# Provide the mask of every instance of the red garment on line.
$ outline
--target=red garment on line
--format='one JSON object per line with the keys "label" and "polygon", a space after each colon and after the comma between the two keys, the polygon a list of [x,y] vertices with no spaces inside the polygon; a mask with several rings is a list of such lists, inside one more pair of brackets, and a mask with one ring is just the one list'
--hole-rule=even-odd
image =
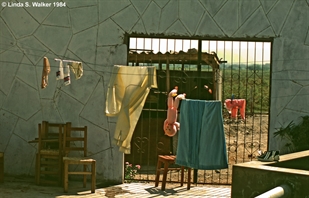
{"label": "red garment on line", "polygon": [[244,99],[236,99],[230,100],[232,99],[226,99],[225,102],[226,107],[229,112],[231,113],[231,117],[233,118],[237,118],[237,115],[238,109],[239,107],[241,117],[244,121],[245,120],[245,116],[246,100]]}

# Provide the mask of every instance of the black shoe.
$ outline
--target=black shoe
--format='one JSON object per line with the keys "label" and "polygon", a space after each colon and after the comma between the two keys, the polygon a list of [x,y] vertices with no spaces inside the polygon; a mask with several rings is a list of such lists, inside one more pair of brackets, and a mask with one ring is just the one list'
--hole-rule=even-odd
{"label": "black shoe", "polygon": [[259,156],[258,155],[258,160],[261,161],[266,162],[279,161],[280,157],[279,155],[279,151],[268,151],[266,152],[265,152]]}

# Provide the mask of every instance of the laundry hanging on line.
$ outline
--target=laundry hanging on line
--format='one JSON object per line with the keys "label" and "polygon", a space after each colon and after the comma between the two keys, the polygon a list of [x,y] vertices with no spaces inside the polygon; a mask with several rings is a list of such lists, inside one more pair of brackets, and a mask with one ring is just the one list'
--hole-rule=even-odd
{"label": "laundry hanging on line", "polygon": [[83,74],[83,67],[81,62],[70,62],[72,63],[68,64],[73,72],[75,76],[76,81],[77,80],[81,78]]}
{"label": "laundry hanging on line", "polygon": [[228,110],[231,115],[232,120],[237,118],[238,109],[239,109],[241,118],[244,120],[245,120],[246,103],[246,100],[244,99],[226,99],[225,102],[225,106],[227,110]]}
{"label": "laundry hanging on line", "polygon": [[209,170],[223,169],[228,168],[227,152],[226,147],[226,143],[224,131],[222,112],[221,101],[210,101],[200,100],[184,99],[182,102],[180,112],[180,119],[179,121],[181,125],[179,133],[176,157],[176,161],[175,163],[179,165],[196,169]]}
{"label": "laundry hanging on line", "polygon": [[64,81],[64,84],[67,85],[71,84],[70,77],[70,69],[68,65],[69,64],[67,64],[64,69],[63,75],[64,73],[64,79],[63,77]]}
{"label": "laundry hanging on line", "polygon": [[47,57],[44,57],[43,60],[43,69],[42,73],[41,88],[43,89],[47,87],[48,83],[48,73],[49,75],[51,68],[50,70],[50,65],[49,61]]}
{"label": "laundry hanging on line", "polygon": [[[64,80],[64,84],[67,85],[71,84],[70,72],[70,68],[72,71],[75,75],[75,79],[77,80],[81,78],[83,74],[83,69],[82,62],[77,61],[73,60],[64,60],[56,58],[53,60],[58,61],[59,61],[59,67],[56,73],[56,80]],[[48,83],[48,74],[49,74],[51,70],[49,62],[47,57],[44,57],[43,62],[43,66],[42,79],[41,88],[43,89],[47,87]],[[66,62],[66,65],[64,66],[63,67],[63,62]]]}
{"label": "laundry hanging on line", "polygon": [[[81,78],[83,74],[83,67],[81,62],[72,60],[66,60],[56,59],[55,57],[55,61],[59,61],[59,69],[56,73],[56,76],[57,80],[62,79],[64,79],[64,83],[65,85],[69,85],[70,83],[70,68],[72,71],[75,75],[75,79],[77,80]],[[64,68],[63,66],[63,62],[67,62],[66,66]]]}
{"label": "laundry hanging on line", "polygon": [[62,60],[59,60],[59,68],[57,72],[56,73],[56,80],[60,80],[64,79],[63,64]]}
{"label": "laundry hanging on line", "polygon": [[131,141],[133,134],[135,128],[138,121],[147,97],[149,93],[151,88],[157,88],[156,72],[156,68],[153,66],[128,66],[114,65],[113,70],[108,87],[106,101],[106,108],[105,110],[106,116],[113,117],[118,117],[112,142],[119,147],[119,151],[129,155],[131,151]]}

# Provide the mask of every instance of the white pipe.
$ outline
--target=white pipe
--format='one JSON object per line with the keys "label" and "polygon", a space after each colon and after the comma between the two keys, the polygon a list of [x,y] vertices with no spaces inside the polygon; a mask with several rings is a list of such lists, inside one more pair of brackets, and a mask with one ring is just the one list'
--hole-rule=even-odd
{"label": "white pipe", "polygon": [[292,193],[292,191],[291,186],[290,186],[286,184],[283,184],[270,190],[256,197],[257,198],[287,198],[291,197]]}

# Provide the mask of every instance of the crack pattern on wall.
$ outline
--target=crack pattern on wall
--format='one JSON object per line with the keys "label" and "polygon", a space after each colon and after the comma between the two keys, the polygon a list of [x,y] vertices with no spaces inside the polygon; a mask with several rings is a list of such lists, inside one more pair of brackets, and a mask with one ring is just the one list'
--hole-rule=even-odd
{"label": "crack pattern on wall", "polygon": [[[123,43],[125,33],[154,34],[172,36],[202,36],[214,38],[275,38],[272,59],[273,71],[270,128],[271,132],[281,121],[290,120],[291,114],[308,114],[309,88],[308,76],[309,72],[307,55],[309,51],[308,15],[306,11],[308,7],[308,1],[276,1],[262,0],[251,2],[244,0],[189,1],[175,0],[122,0],[117,2],[108,0],[98,1],[82,1],[66,0],[67,7],[59,8],[54,7],[46,8],[24,7],[20,8],[0,7],[0,24],[1,30],[0,53],[0,136],[0,151],[4,151],[8,158],[5,162],[5,169],[7,173],[16,174],[34,174],[34,167],[36,146],[27,142],[37,137],[37,124],[43,120],[47,120],[51,122],[63,122],[70,121],[75,125],[87,125],[90,133],[89,153],[98,161],[98,175],[104,179],[121,180],[122,170],[122,155],[110,142],[115,125],[115,120],[106,117],[104,113],[106,88],[108,83],[112,66],[116,64],[125,65],[127,60],[127,46]],[[59,66],[52,58],[61,58],[77,60],[83,62],[84,70],[84,75],[78,82],[73,79],[71,85],[65,86],[60,82],[55,80],[55,72]],[[48,87],[44,91],[40,89],[43,56],[50,58],[51,68]],[[279,146],[274,143],[273,147]]]}

